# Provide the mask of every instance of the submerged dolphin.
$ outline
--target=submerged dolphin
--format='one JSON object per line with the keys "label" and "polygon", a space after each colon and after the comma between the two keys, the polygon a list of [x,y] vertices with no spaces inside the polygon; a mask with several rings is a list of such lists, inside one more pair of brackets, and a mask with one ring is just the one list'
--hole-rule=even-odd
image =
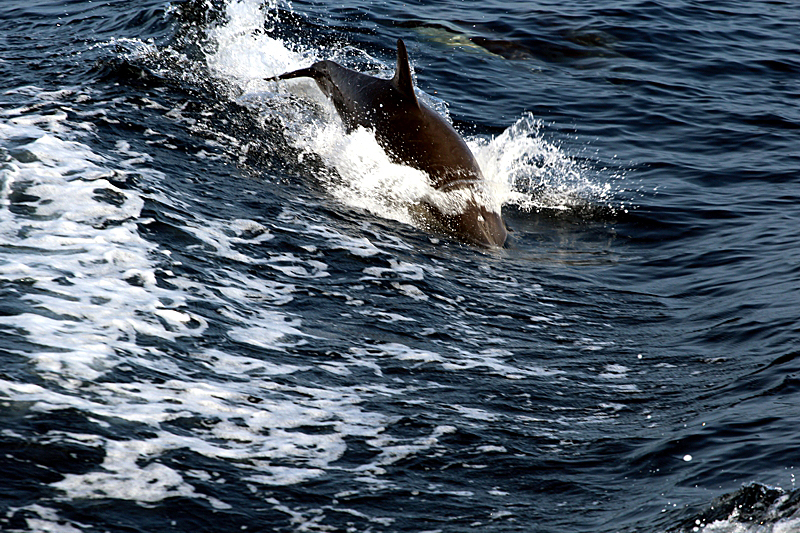
{"label": "submerged dolphin", "polygon": [[393,161],[427,172],[436,190],[447,193],[463,193],[462,202],[457,209],[441,208],[429,202],[422,206],[432,229],[449,234],[465,242],[485,246],[503,246],[507,236],[506,226],[499,213],[489,209],[474,199],[483,178],[479,165],[465,142],[448,121],[418,99],[415,94],[407,52],[403,42],[400,38],[397,43],[397,66],[393,79],[380,79],[351,70],[331,61],[320,61],[309,67],[270,78],[268,82],[310,76],[331,100],[349,132],[359,126],[374,130],[376,139]]}

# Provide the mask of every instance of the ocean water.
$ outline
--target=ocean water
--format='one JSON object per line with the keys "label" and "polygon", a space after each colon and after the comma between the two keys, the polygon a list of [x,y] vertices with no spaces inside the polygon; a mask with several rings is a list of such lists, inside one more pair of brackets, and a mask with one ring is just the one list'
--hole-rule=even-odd
{"label": "ocean water", "polygon": [[[791,1],[628,0],[621,2],[374,1],[192,0],[3,0],[0,17],[0,530],[45,532],[345,531],[350,532],[646,532],[771,533],[800,531],[800,303],[800,12]],[[397,38],[407,43],[420,96],[451,121],[468,142],[484,170],[488,204],[501,208],[512,234],[501,250],[477,249],[415,227],[414,206],[433,193],[424,174],[391,162],[367,129],[346,133],[330,102],[307,79],[277,84],[263,79],[326,58],[377,76],[392,76]]]}

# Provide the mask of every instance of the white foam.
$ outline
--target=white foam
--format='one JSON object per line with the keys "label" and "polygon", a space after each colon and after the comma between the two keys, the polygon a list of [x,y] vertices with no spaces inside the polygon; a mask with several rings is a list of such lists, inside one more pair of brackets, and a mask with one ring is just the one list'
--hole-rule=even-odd
{"label": "white foam", "polygon": [[203,360],[208,368],[217,374],[228,375],[270,376],[275,375],[284,375],[293,373],[299,371],[310,369],[312,367],[294,365],[278,364],[263,360],[229,354],[218,350],[210,349],[202,353],[197,355],[197,359]]}
{"label": "white foam", "polygon": [[[255,221],[245,219],[223,220],[205,219],[201,223],[185,221],[183,228],[209,247],[214,249],[217,256],[247,264],[264,264],[266,260],[259,258],[254,258],[237,250],[235,245],[242,244],[254,244],[267,242],[273,238],[267,227]],[[243,238],[244,233],[255,235],[253,237]]]}
{"label": "white foam", "polygon": [[360,347],[352,347],[351,352],[357,359],[362,361],[368,357],[391,357],[403,361],[416,362],[420,364],[438,364],[446,371],[468,371],[472,373],[483,371],[509,379],[516,380],[531,377],[555,376],[564,373],[561,371],[549,369],[535,365],[520,366],[513,364],[513,353],[503,350],[489,349],[476,353],[468,351],[456,346],[451,347],[452,353],[437,352],[415,348],[399,343],[385,343],[365,349]]}
{"label": "white foam", "polygon": [[[172,339],[179,333],[156,326],[159,312],[163,314],[182,303],[181,297],[170,293],[168,306],[160,300],[166,293],[155,286],[155,267],[151,258],[157,248],[139,236],[136,223],[144,201],[135,191],[119,189],[105,178],[116,173],[108,159],[95,153],[86,145],[73,140],[62,140],[52,132],[30,124],[53,125],[29,115],[27,119],[0,123],[0,142],[13,142],[17,139],[35,139],[17,148],[28,154],[24,161],[14,160],[0,171],[3,187],[0,209],[0,237],[10,245],[11,252],[0,265],[0,277],[9,280],[34,279],[38,294],[21,297],[32,307],[53,311],[51,315],[29,311],[20,315],[0,317],[0,323],[23,329],[37,344],[59,348],[31,355],[41,370],[56,379],[94,379],[116,364],[116,350],[142,353],[132,341],[138,331]],[[9,211],[11,189],[21,190],[32,199],[26,204],[35,215],[19,216]],[[69,131],[63,116],[61,125],[51,128],[57,132]],[[103,194],[113,195],[113,203],[103,200]],[[177,329],[185,331],[187,320]]]}
{"label": "white foam", "polygon": [[157,502],[169,497],[179,496],[207,500],[216,509],[230,509],[231,506],[215,498],[196,492],[193,486],[185,481],[179,473],[163,464],[154,461],[142,467],[138,462],[147,457],[154,457],[166,451],[162,443],[154,443],[155,439],[148,441],[125,441],[105,440],[104,445],[105,457],[100,470],[84,474],[67,474],[64,479],[50,485],[67,494],[70,499],[101,499],[110,498],[147,503]]}
{"label": "white foam", "polygon": [[[483,422],[495,422],[501,419],[498,415],[482,409],[464,407],[456,404],[452,406],[453,409],[466,418],[476,420]],[[482,451],[499,451],[499,449],[493,449],[487,446]]]}
{"label": "white foam", "polygon": [[76,524],[77,528],[70,524],[58,515],[57,511],[39,504],[32,504],[27,506],[11,509],[14,511],[24,510],[38,515],[38,518],[30,517],[26,517],[26,522],[30,531],[53,533],[80,533],[84,530],[79,528],[83,524]]}
{"label": "white foam", "polygon": [[[151,502],[178,495],[208,499],[216,508],[224,508],[226,504],[198,494],[182,474],[158,462],[158,458],[170,450],[186,449],[213,459],[234,460],[250,481],[263,484],[293,484],[321,475],[329,464],[340,457],[346,448],[345,439],[349,436],[378,437],[387,421],[384,416],[363,411],[359,406],[362,396],[349,388],[318,389],[300,386],[282,386],[258,379],[264,369],[271,375],[299,371],[301,367],[269,364],[240,357],[234,361],[222,352],[214,351],[206,357],[249,371],[236,375],[239,381],[219,383],[211,381],[196,383],[188,376],[158,384],[142,382],[131,384],[105,383],[85,386],[81,396],[57,393],[40,386],[0,382],[0,392],[19,401],[33,402],[41,412],[72,407],[99,417],[121,418],[150,426],[153,437],[120,441],[100,437],[49,432],[48,439],[75,440],[104,449],[105,458],[101,468],[82,474],[71,474],[52,486],[63,492],[65,498],[112,498]],[[165,429],[170,421],[195,417],[208,421],[194,429],[190,436]],[[305,426],[331,427],[332,433],[308,433],[295,430]],[[288,461],[297,466],[288,467],[271,464]],[[252,381],[241,381],[249,374],[254,374]],[[391,393],[390,389],[382,388],[381,394]],[[226,367],[216,363],[215,371]],[[181,376],[180,369],[174,369],[173,374]],[[265,401],[252,402],[254,397]],[[189,477],[198,478],[197,471]]]}
{"label": "white foam", "polygon": [[217,43],[215,52],[209,55],[207,61],[209,67],[220,75],[237,80],[245,86],[265,77],[279,74],[288,70],[296,68],[303,62],[309,64],[315,60],[313,55],[300,53],[290,50],[283,42],[265,35],[263,31],[265,20],[274,10],[278,2],[267,2],[249,0],[245,1],[231,0],[226,5],[226,22],[209,29],[209,37]]}
{"label": "white foam", "polygon": [[407,281],[420,281],[424,279],[426,273],[439,277],[443,277],[444,268],[439,268],[429,265],[416,264],[389,258],[389,267],[368,267],[363,270],[365,276],[359,279],[361,281],[400,278]]}
{"label": "white foam", "polygon": [[432,362],[440,362],[444,360],[442,356],[436,353],[426,350],[414,349],[405,345],[397,343],[382,344],[380,347],[387,354],[400,360],[409,361]]}
{"label": "white foam", "polygon": [[367,442],[382,451],[372,464],[361,466],[360,471],[381,473],[384,467],[395,463],[413,455],[421,453],[437,446],[441,437],[456,432],[458,428],[448,425],[434,427],[433,432],[429,435],[409,440],[407,439],[400,440],[384,433]]}
{"label": "white foam", "polygon": [[605,372],[600,373],[598,377],[605,379],[620,379],[628,377],[627,373],[630,369],[622,365],[613,364],[605,366]]}
{"label": "white foam", "polygon": [[470,145],[486,177],[487,183],[495,190],[494,194],[504,203],[516,205],[525,210],[549,209],[564,210],[583,206],[591,202],[608,203],[611,199],[611,185],[582,165],[556,145],[542,137],[542,122],[527,112],[501,134],[489,140],[478,138],[471,139]]}
{"label": "white foam", "polygon": [[[356,238],[342,234],[329,227],[314,224],[307,227],[307,233],[325,238],[331,249],[342,249],[347,251],[351,254],[360,257],[371,257],[382,253],[382,250],[376,246],[367,237]],[[409,249],[407,245],[399,247]]]}
{"label": "white foam", "polygon": [[[384,429],[386,417],[359,408],[365,389],[322,389],[276,385],[265,378],[304,371],[306,366],[228,354],[218,348],[195,354],[196,361],[224,378],[200,383],[176,359],[155,347],[136,344],[138,334],[169,340],[204,334],[207,320],[190,310],[189,300],[197,297],[216,304],[218,312],[229,320],[228,337],[260,350],[279,351],[310,338],[298,320],[275,309],[293,300],[294,286],[222,267],[208,269],[205,283],[183,278],[160,266],[172,263],[172,253],[140,237],[137,226],[145,198],[133,190],[116,188],[106,177],[135,172],[157,184],[162,176],[149,167],[153,159],[123,142],[116,144],[117,160],[93,152],[86,143],[59,138],[74,133],[64,115],[45,120],[32,116],[14,122],[10,113],[0,125],[0,145],[21,141],[27,162],[13,160],[0,170],[0,236],[8,245],[0,263],[0,277],[11,281],[32,280],[38,291],[21,298],[30,311],[0,318],[0,322],[44,348],[16,354],[29,359],[44,382],[37,384],[0,379],[0,396],[16,402],[30,402],[34,411],[47,412],[71,408],[90,415],[95,422],[108,428],[110,420],[122,419],[147,426],[153,436],[119,441],[96,436],[50,432],[47,439],[75,441],[104,449],[104,464],[83,474],[70,474],[53,486],[66,498],[115,498],[151,503],[175,496],[205,499],[218,510],[228,505],[196,491],[190,482],[212,474],[200,472],[182,473],[158,461],[160,456],[172,450],[187,449],[216,460],[236,459],[253,483],[290,484],[316,477],[343,453],[347,436],[375,437]],[[185,228],[208,246],[208,253],[247,264],[264,264],[294,278],[328,276],[326,263],[285,253],[258,259],[237,250],[237,244],[266,243],[272,238],[270,231],[256,221],[242,220],[208,220]],[[134,383],[117,383],[110,379],[112,369],[132,370],[133,364],[174,378],[158,385],[141,379]],[[366,240],[353,240],[317,229],[319,235],[363,258],[380,252]],[[29,215],[13,214],[11,192],[21,188],[31,196]],[[168,423],[183,418],[209,421],[187,436],[183,431],[170,431]],[[191,207],[190,201],[154,190],[153,196],[166,203]],[[316,434],[296,430],[307,425],[331,427],[331,433]],[[158,276],[168,277],[170,289],[158,285]],[[272,464],[288,461],[297,466],[289,467]],[[108,203],[97,190],[114,197]],[[46,515],[35,522],[45,528]]]}
{"label": "white foam", "polygon": [[[299,345],[295,343],[277,342],[287,336],[302,336],[306,335],[297,327],[301,324],[299,320],[288,320],[283,313],[265,310],[261,310],[258,314],[256,323],[261,325],[230,328],[228,335],[231,339],[260,348],[275,349]],[[221,309],[221,315],[231,317],[244,324],[254,319],[253,317],[240,314],[227,309]]]}
{"label": "white foam", "polygon": [[360,128],[347,135],[338,119],[310,133],[310,142],[304,140],[303,147],[317,154],[330,166],[337,170],[328,180],[328,191],[343,204],[373,212],[381,216],[414,225],[415,219],[410,208],[435,194],[425,174],[410,167],[393,163],[377,142],[373,132]]}

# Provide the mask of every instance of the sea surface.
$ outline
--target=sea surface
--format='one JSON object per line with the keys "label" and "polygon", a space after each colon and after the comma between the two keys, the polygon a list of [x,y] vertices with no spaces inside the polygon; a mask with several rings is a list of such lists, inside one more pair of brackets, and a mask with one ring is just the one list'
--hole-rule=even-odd
{"label": "sea surface", "polygon": [[[800,188],[800,8],[795,0],[400,1],[216,0],[3,0],[0,4],[0,530],[16,532],[629,532],[783,533],[800,531]],[[425,174],[392,162],[367,128],[346,132],[332,105],[309,79],[275,83],[264,79],[326,58],[379,77],[393,75],[397,38],[408,45],[419,96],[455,124],[480,162],[490,205],[502,208],[511,236],[504,249],[475,248],[415,226],[414,208],[433,193]]]}

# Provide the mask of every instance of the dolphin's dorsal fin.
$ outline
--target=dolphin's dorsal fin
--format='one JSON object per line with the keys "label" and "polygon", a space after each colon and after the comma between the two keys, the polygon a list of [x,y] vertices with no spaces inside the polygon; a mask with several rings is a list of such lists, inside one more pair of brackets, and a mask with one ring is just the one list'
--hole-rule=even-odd
{"label": "dolphin's dorsal fin", "polygon": [[397,44],[397,65],[395,74],[391,81],[392,85],[405,97],[413,102],[417,106],[419,105],[415,95],[407,51],[404,43],[402,39],[398,39]]}

